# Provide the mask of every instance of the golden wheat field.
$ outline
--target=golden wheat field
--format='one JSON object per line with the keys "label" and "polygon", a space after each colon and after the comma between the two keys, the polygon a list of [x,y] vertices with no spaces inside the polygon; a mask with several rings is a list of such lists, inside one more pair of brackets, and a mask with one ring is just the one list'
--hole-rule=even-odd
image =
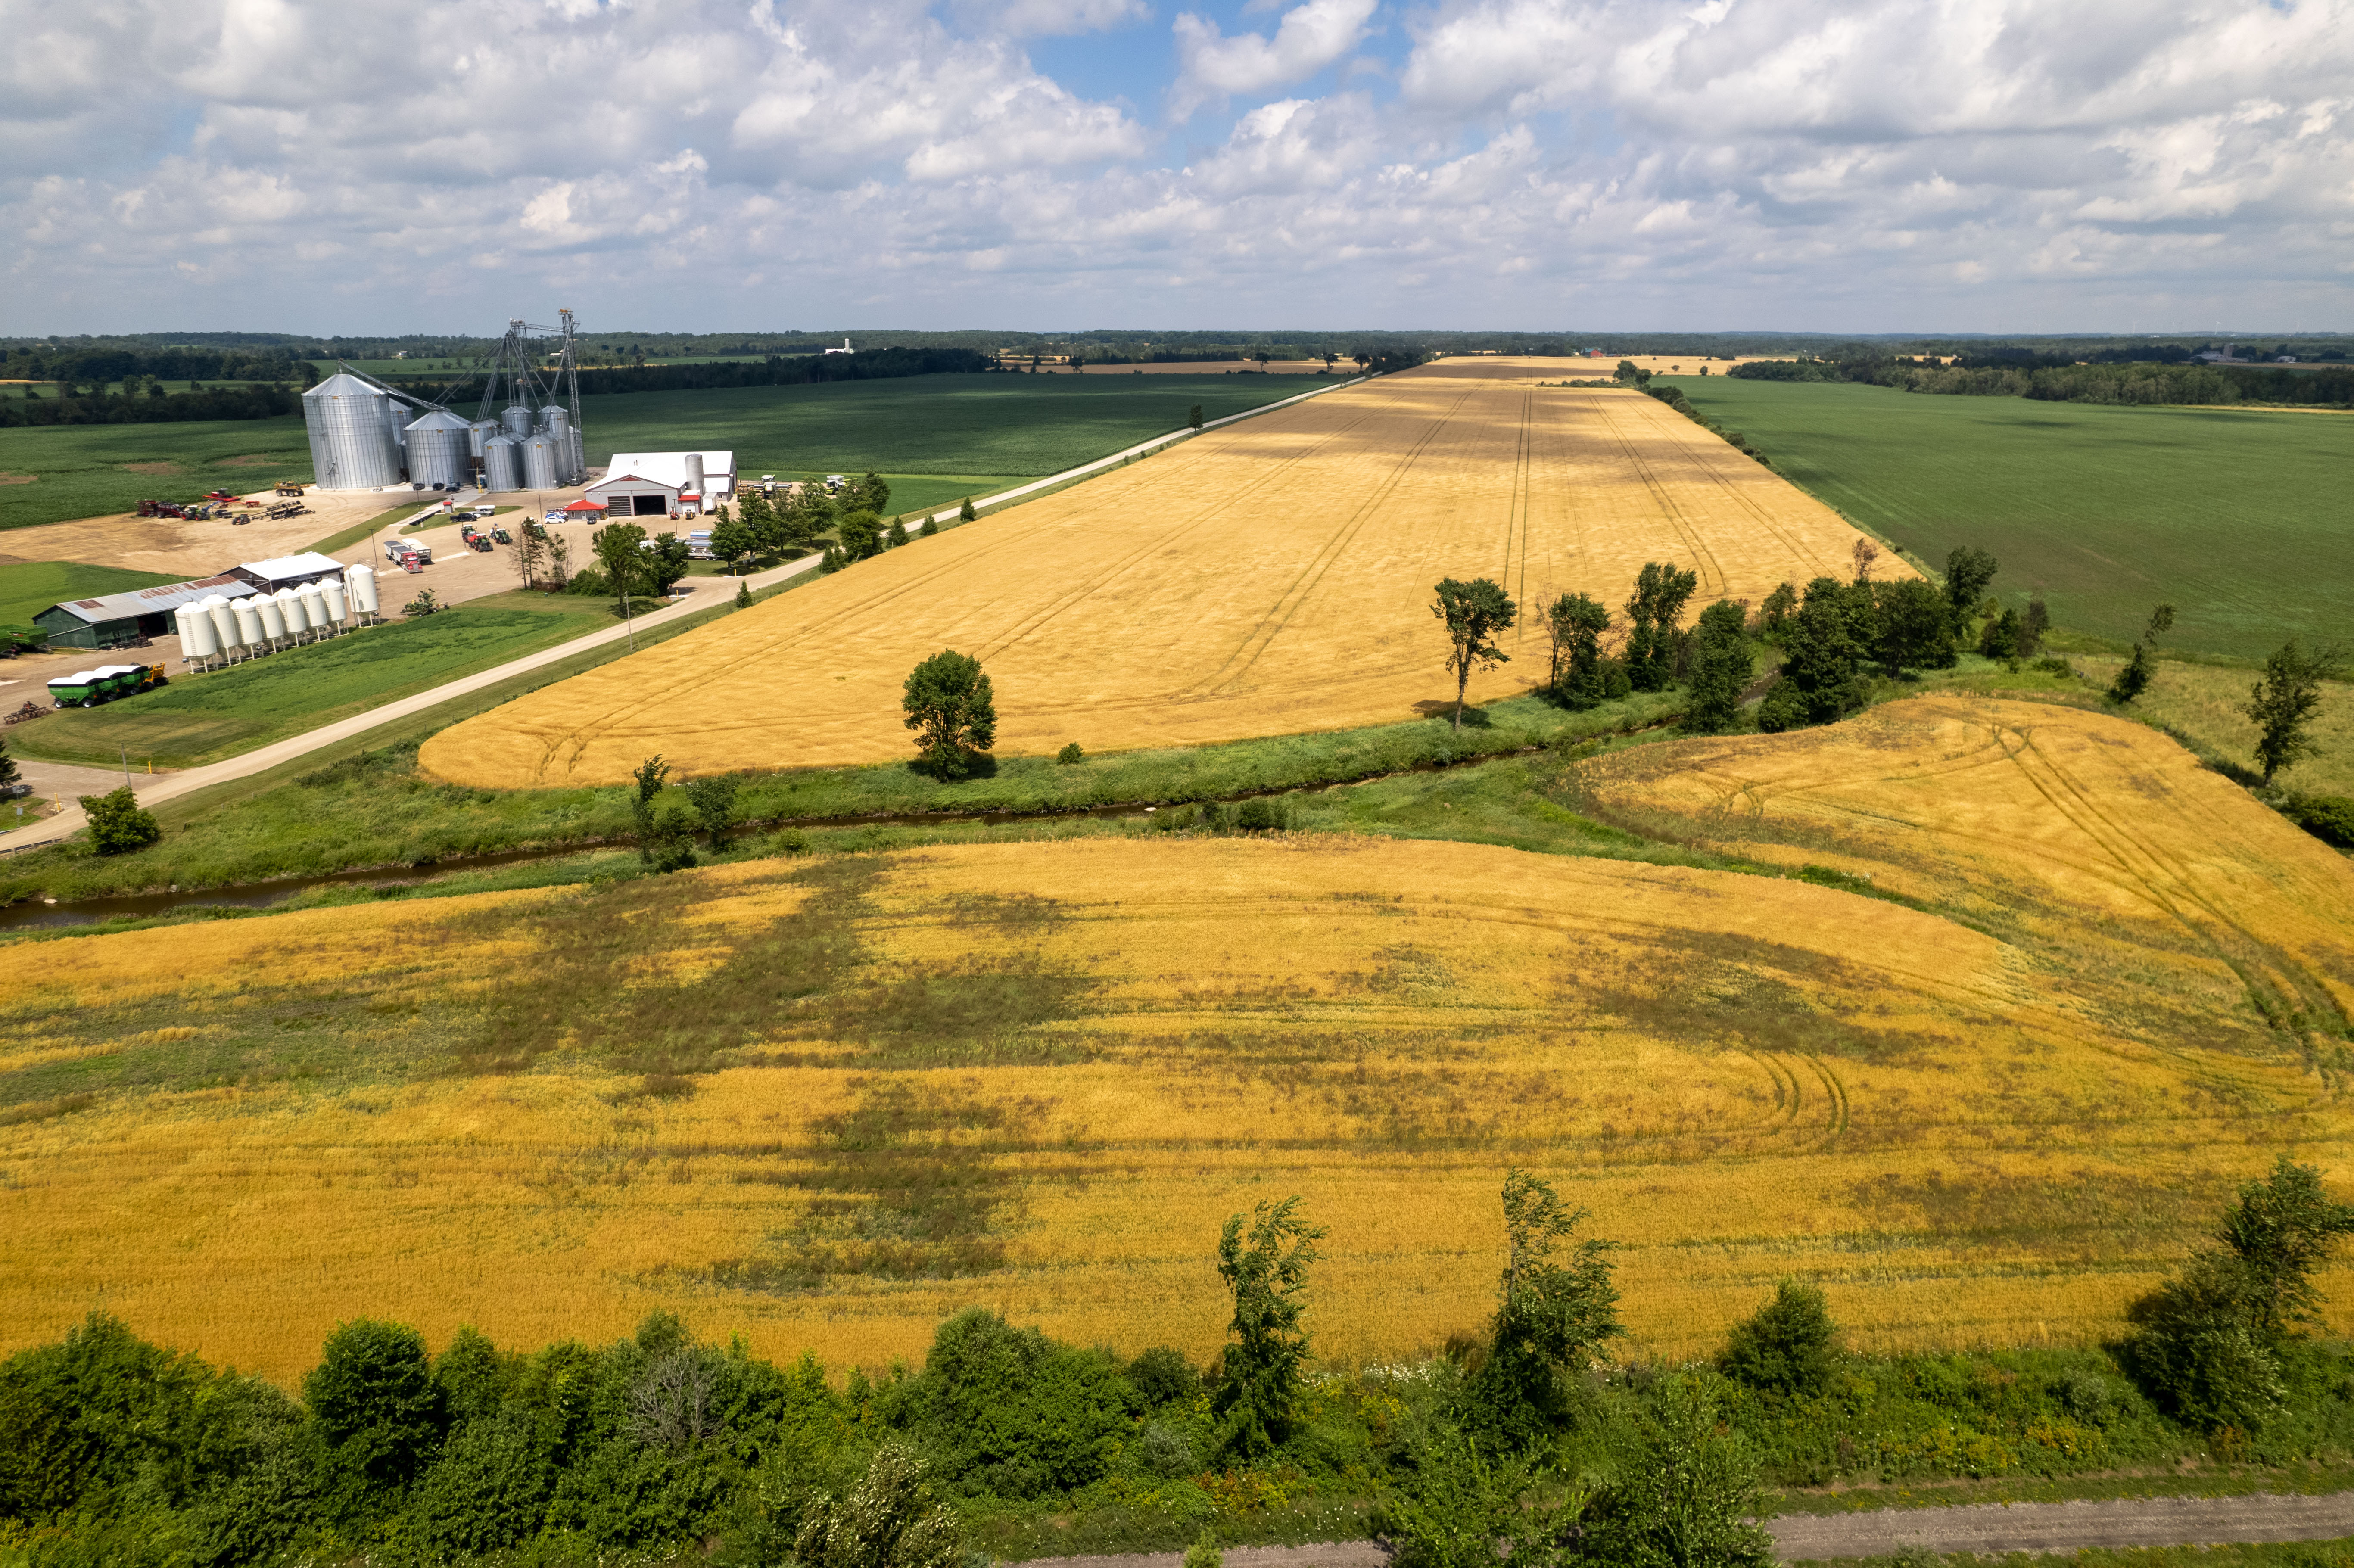
{"label": "golden wheat field", "polygon": [[1543,679],[1546,644],[1533,605],[1558,591],[1586,590],[1617,606],[1646,561],[1665,559],[1699,574],[1694,609],[1723,596],[1756,600],[1779,583],[1847,569],[1856,535],[1837,514],[1681,417],[1633,391],[1538,387],[1563,362],[1481,358],[1381,378],[1217,430],[1046,498],[886,554],[655,648],[536,692],[432,737],[420,756],[431,774],[483,788],[618,782],[655,752],[684,773],[887,761],[911,755],[899,701],[910,668],[944,646],[981,657],[992,679],[1004,754],[1185,745],[1407,720],[1455,697],[1430,595],[1441,577],[1493,577],[1530,610],[1506,646],[1514,662],[1473,682],[1475,698],[1508,695]]}
{"label": "golden wheat field", "polygon": [[[1800,737],[1648,747],[1588,768],[1595,798],[1797,861],[1867,872],[1925,908],[1790,879],[1425,842],[1302,835],[1255,841],[1151,835],[751,863],[639,882],[326,910],[0,951],[0,1082],[15,1107],[0,1137],[0,1346],[37,1341],[101,1305],[149,1335],[283,1377],[302,1369],[334,1320],[367,1312],[415,1321],[437,1345],[470,1321],[504,1345],[619,1335],[657,1304],[774,1357],[810,1349],[836,1364],[917,1358],[943,1316],[981,1303],[1070,1340],[1211,1352],[1223,1332],[1212,1249],[1226,1213],[1297,1192],[1331,1234],[1311,1309],[1320,1353],[1341,1364],[1413,1355],[1479,1323],[1500,1261],[1496,1189],[1515,1162],[1553,1174],[1617,1241],[1634,1356],[1700,1353],[1790,1273],[1821,1281],[1861,1346],[2092,1341],[2188,1247],[2238,1181],[2285,1149],[2345,1181],[2349,1116],[2315,1040],[2248,1003],[2246,986],[2343,1005],[2354,965],[2354,881],[2346,864],[2133,725],[2017,704],[1919,703]],[[2331,1278],[2340,1324],[2354,1319],[2354,1271]]]}

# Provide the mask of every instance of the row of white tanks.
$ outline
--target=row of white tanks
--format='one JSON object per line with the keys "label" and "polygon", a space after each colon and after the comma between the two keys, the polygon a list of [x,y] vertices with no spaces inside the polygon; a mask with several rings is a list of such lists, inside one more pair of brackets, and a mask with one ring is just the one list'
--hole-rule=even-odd
{"label": "row of white tanks", "polygon": [[377,588],[374,568],[360,563],[346,568],[345,579],[329,577],[270,593],[231,598],[217,594],[177,608],[175,612],[184,661],[193,663],[249,656],[360,624],[379,612]]}
{"label": "row of white tanks", "polygon": [[472,484],[479,461],[486,490],[557,489],[585,478],[585,451],[565,407],[512,405],[496,419],[466,420],[446,410],[433,409],[410,421],[407,408],[387,392],[346,372],[327,378],[303,394],[307,430],[318,482],[326,490],[376,489],[408,482],[447,486]]}

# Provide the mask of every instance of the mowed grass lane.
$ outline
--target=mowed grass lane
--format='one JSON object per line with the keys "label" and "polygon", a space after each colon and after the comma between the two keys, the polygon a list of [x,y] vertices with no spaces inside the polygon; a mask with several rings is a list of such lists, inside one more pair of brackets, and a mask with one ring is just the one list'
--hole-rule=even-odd
{"label": "mowed grass lane", "polygon": [[2139,635],[2154,604],[2173,602],[2179,615],[2168,645],[2193,652],[2262,658],[2293,634],[2311,644],[2344,638],[2354,624],[2354,541],[2344,475],[2354,452],[2354,416],[2225,409],[2107,407],[1998,397],[1913,395],[1874,387],[1753,382],[1711,376],[1676,381],[1696,406],[1766,450],[1777,471],[1851,519],[1939,567],[1957,545],[1989,548],[2003,567],[1993,591],[2016,607],[2041,591],[2059,626],[2123,641]]}
{"label": "mowed grass lane", "polygon": [[1539,387],[1530,364],[1485,359],[1376,379],[1221,429],[997,516],[895,550],[652,651],[541,691],[432,737],[419,756],[429,774],[482,788],[556,788],[618,782],[655,752],[685,772],[868,764],[908,754],[900,698],[908,670],[945,646],[981,657],[992,677],[1003,756],[1178,747],[1402,722],[1452,707],[1444,635],[1429,613],[1432,585],[1444,577],[1493,577],[1530,609],[1504,641],[1512,662],[1471,683],[1475,702],[1507,697],[1542,682],[1549,652],[1537,603],[1575,588],[1619,603],[1646,561],[1689,566],[1699,578],[1695,606],[1723,597],[1758,601],[1780,581],[1847,569],[1856,533],[1821,505],[1659,403],[1628,391]]}
{"label": "mowed grass lane", "polygon": [[177,768],[216,761],[329,723],[608,626],[613,617],[608,600],[510,593],[482,599],[429,617],[396,621],[205,674],[180,674],[162,689],[94,708],[63,710],[8,731],[9,744],[19,755],[58,761],[117,762],[126,752],[133,762]]}

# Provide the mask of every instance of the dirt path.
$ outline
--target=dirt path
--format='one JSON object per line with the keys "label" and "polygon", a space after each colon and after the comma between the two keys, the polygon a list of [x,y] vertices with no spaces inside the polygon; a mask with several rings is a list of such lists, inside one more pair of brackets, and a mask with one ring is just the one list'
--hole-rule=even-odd
{"label": "dirt path", "polygon": [[[164,775],[134,776],[133,784],[141,804],[151,805],[228,780],[247,777],[385,724],[632,635],[633,627],[625,622],[217,763]],[[813,555],[741,579],[726,577],[689,578],[679,585],[684,599],[664,609],[635,618],[635,631],[656,628],[732,599],[739,582],[748,582],[755,592],[816,568],[822,557]],[[1179,429],[1141,442],[1106,457],[977,501],[979,506],[998,506],[1107,469],[1193,433]],[[65,840],[86,824],[77,803],[36,824],[0,834],[0,854]],[[1257,416],[1356,382],[1352,378],[1206,424],[1205,429]],[[390,603],[405,577],[394,573],[380,579]],[[952,521],[959,510],[951,505],[924,516]],[[909,514],[910,524],[920,524],[921,515]]]}
{"label": "dirt path", "polygon": [[[2282,1495],[2082,1501],[2050,1504],[1994,1504],[1781,1518],[1766,1524],[1784,1562],[1797,1563],[1883,1556],[1914,1546],[1946,1554],[2053,1552],[2081,1549],[2333,1540],[2354,1537],[2354,1491],[2317,1496]],[[1235,1547],[1224,1550],[1224,1568],[1388,1568],[1391,1550],[1380,1541],[1356,1541],[1293,1547]],[[1052,1568],[1182,1568],[1182,1552],[1104,1554],[1034,1560]]]}

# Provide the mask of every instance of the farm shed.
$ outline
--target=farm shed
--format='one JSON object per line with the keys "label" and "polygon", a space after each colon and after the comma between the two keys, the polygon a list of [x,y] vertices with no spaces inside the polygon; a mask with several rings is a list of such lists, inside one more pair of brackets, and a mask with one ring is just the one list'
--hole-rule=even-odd
{"label": "farm shed", "polygon": [[341,563],[316,552],[304,552],[297,555],[232,567],[227,575],[266,593],[330,578],[341,579],[345,570]]}
{"label": "farm shed", "polygon": [[683,499],[708,507],[733,497],[736,476],[735,453],[723,450],[662,453],[615,453],[607,468],[608,477],[586,488],[586,498],[607,505],[610,516],[619,519],[635,515],[662,516],[677,508]]}
{"label": "farm shed", "polygon": [[173,613],[181,604],[196,602],[216,593],[232,599],[256,592],[255,588],[235,577],[225,575],[203,580],[164,585],[56,604],[33,617],[48,644],[60,647],[105,648],[172,632]]}

